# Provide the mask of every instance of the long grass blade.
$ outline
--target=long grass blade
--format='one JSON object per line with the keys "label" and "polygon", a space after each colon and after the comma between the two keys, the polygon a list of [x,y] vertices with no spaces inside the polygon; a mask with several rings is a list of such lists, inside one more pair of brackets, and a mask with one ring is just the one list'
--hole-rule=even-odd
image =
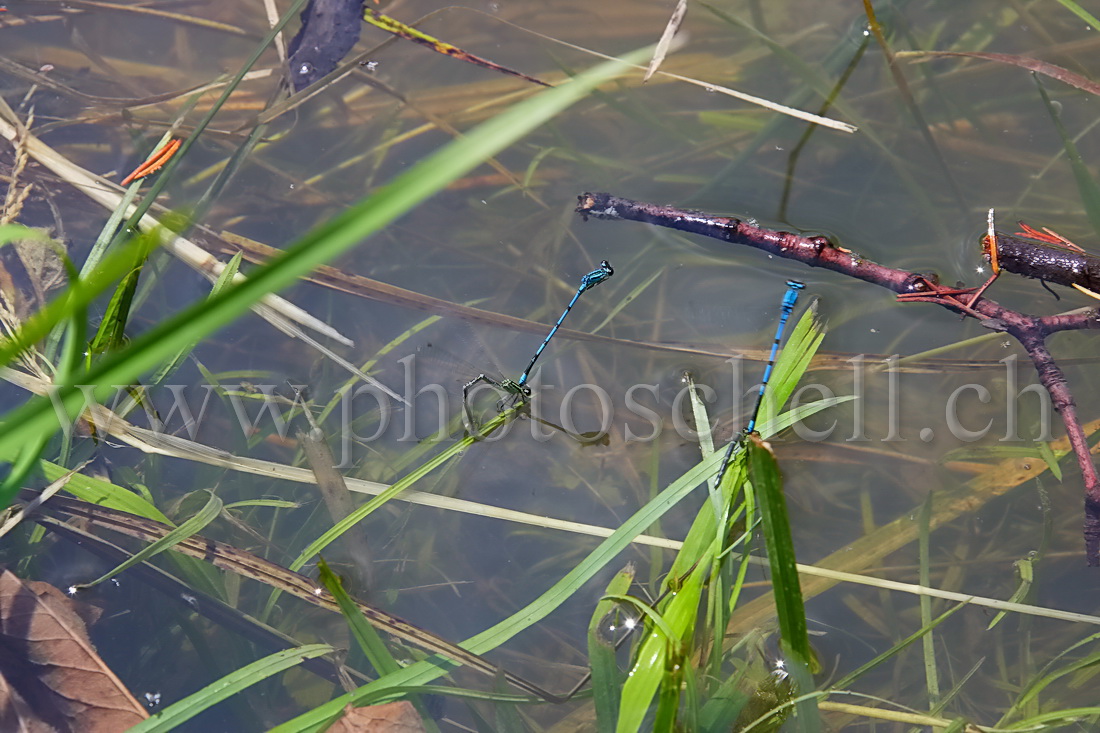
{"label": "long grass blade", "polygon": [[206,504],[200,511],[164,536],[151,543],[114,568],[93,581],[75,586],[79,590],[86,590],[174,546],[198,533],[221,513],[223,503],[213,492],[203,490],[210,495]]}
{"label": "long grass blade", "polygon": [[793,679],[800,683],[795,695],[808,695],[799,705],[798,721],[802,730],[815,730],[819,727],[815,698],[806,694],[813,690],[805,685],[810,681],[809,673],[818,667],[809,643],[804,607],[787,509],[777,462],[769,447],[760,439],[752,436],[747,447],[747,463],[755,497],[760,507],[762,526],[772,577],[772,585],[781,637],[781,643],[787,658],[787,668]]}
{"label": "long grass blade", "polygon": [[254,662],[231,673],[193,694],[169,706],[142,722],[128,729],[130,733],[158,733],[170,731],[216,704],[249,687],[303,662],[335,651],[334,647],[324,644],[311,644],[281,651]]}
{"label": "long grass blade", "polygon": [[[575,80],[519,104],[418,163],[377,194],[355,206],[288,249],[285,255],[258,270],[251,278],[167,320],[132,341],[129,347],[110,356],[74,378],[79,384],[93,385],[92,394],[100,399],[112,392],[114,384],[128,384],[173,355],[178,349],[215,331],[241,314],[264,295],[290,285],[304,273],[352,247],[480,163],[581,98],[602,82],[625,72],[630,61],[646,56],[647,49],[630,54],[625,61],[608,62],[578,76]],[[13,442],[24,443],[54,432],[60,423],[50,400],[39,398],[4,416],[0,431],[0,449]],[[72,387],[61,387],[56,396],[70,416],[78,409],[82,394]],[[10,496],[0,496],[0,507],[10,502]]]}

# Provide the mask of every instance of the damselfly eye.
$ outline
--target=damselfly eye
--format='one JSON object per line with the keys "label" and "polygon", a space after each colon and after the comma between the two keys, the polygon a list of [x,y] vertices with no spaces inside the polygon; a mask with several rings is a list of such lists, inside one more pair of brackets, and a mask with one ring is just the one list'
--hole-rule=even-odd
{"label": "damselfly eye", "polygon": [[524,396],[529,397],[532,395],[532,391],[530,387],[523,385],[522,389]]}

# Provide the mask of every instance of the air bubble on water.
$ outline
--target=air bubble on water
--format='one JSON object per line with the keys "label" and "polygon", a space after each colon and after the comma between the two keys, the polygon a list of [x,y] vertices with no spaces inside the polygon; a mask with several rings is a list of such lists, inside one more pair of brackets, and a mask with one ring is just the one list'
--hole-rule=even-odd
{"label": "air bubble on water", "polygon": [[639,623],[638,613],[631,607],[620,604],[601,618],[596,630],[598,636],[605,644],[614,645],[626,634],[635,629]]}
{"label": "air bubble on water", "polygon": [[707,93],[713,94],[717,92],[717,89],[713,87],[709,86],[708,86],[703,89]]}

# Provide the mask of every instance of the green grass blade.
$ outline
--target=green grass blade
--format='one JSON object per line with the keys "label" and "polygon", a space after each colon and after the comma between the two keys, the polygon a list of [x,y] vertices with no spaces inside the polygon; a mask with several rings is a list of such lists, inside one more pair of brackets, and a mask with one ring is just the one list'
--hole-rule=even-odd
{"label": "green grass blade", "polygon": [[375,627],[368,622],[359,608],[346,592],[341,581],[332,571],[324,560],[320,559],[318,563],[319,579],[334,597],[354,637],[370,663],[380,676],[398,671],[400,667],[389,651]]}
{"label": "green grass blade", "polygon": [[[403,477],[386,489],[341,519],[319,537],[302,550],[288,568],[293,571],[299,570],[326,547],[377,509],[404,491],[410,488],[421,479],[449,461],[459,456],[466,450],[478,442],[478,438],[467,436]],[[500,414],[482,427],[481,433],[483,437],[491,434],[501,427],[513,417],[512,411]],[[267,601],[263,614],[266,619],[272,611],[281,591],[274,590]]]}
{"label": "green grass blade", "polygon": [[313,644],[281,651],[259,660],[237,670],[197,692],[165,708],[146,720],[128,729],[128,733],[159,733],[171,730],[221,701],[248,687],[295,666],[305,660],[315,658],[334,651],[333,647],[323,644]]}
{"label": "green grass blade", "polygon": [[[200,340],[242,314],[264,295],[287,287],[310,270],[358,244],[447,185],[589,93],[598,84],[628,71],[628,63],[646,57],[647,48],[628,55],[623,61],[607,62],[577,76],[574,80],[518,104],[419,162],[375,195],[353,207],[290,247],[285,254],[256,271],[251,278],[165,321],[134,340],[128,348],[111,355],[74,379],[82,384],[94,385],[94,393],[98,400],[110,393],[114,384],[127,384],[171,357],[186,344]],[[0,429],[0,450],[10,443],[24,444],[55,432],[60,422],[49,399],[38,398],[4,416]],[[82,395],[72,387],[62,387],[57,396],[73,416]],[[11,496],[0,496],[0,508],[10,502]]]}
{"label": "green grass blade", "polygon": [[[617,557],[637,536],[645,531],[716,471],[723,456],[717,453],[693,467],[629,518],[555,585],[525,607],[512,616],[461,643],[464,648],[477,654],[482,654],[504,643],[520,632],[539,622],[568,599]],[[275,728],[279,732],[320,730],[342,710],[343,706],[377,695],[378,691],[390,688],[426,683],[444,674],[450,663],[444,660],[438,662],[424,661],[351,692]]]}
{"label": "green grass blade", "polygon": [[845,690],[862,677],[886,662],[894,658],[904,650],[917,641],[922,638],[967,605],[960,603],[949,609],[936,618],[929,624],[914,632],[896,643],[890,648],[838,680],[829,687],[833,690]]}
{"label": "green grass blade", "polygon": [[[132,514],[170,525],[175,524],[155,506],[140,495],[108,481],[79,474],[74,474],[65,486],[65,490],[81,500]],[[48,481],[55,481],[68,473],[69,469],[48,461],[40,461],[39,468]],[[8,455],[0,453],[0,460],[10,460]]]}
{"label": "green grass blade", "polygon": [[[812,691],[809,671],[817,667],[809,642],[805,617],[805,611],[796,563],[796,559],[779,469],[773,453],[758,439],[753,437],[747,447],[747,460],[750,478],[756,499],[760,507],[762,525],[772,576],[772,585],[783,648],[787,656],[788,671],[799,685],[795,695],[805,695]],[[816,709],[816,697],[808,696],[798,704],[798,721],[802,730],[814,730],[820,725]]]}
{"label": "green grass blade", "polygon": [[1058,0],[1062,5],[1090,25],[1094,31],[1100,31],[1100,21],[1094,16],[1086,11],[1077,3],[1072,0]]}
{"label": "green grass blade", "polygon": [[[504,643],[517,634],[540,621],[569,598],[618,556],[637,536],[645,531],[713,474],[724,456],[717,452],[690,469],[629,518],[555,585],[514,615],[461,643],[464,648],[476,654],[482,654]],[[319,731],[339,714],[343,706],[381,697],[386,691],[429,682],[445,673],[453,664],[445,660],[429,660],[420,662],[333,700],[279,726],[274,730],[284,733],[292,731]],[[803,405],[794,412],[799,419],[851,398],[842,397]],[[762,434],[769,435],[790,416],[785,415],[779,420],[759,426]],[[714,513],[708,509],[712,523]]]}
{"label": "green grass blade", "polygon": [[[931,492],[921,506],[918,520],[919,528],[918,550],[919,554],[919,574],[920,584],[925,587],[931,587],[930,571],[929,542],[932,501]],[[926,687],[930,707],[936,706],[941,698],[938,671],[935,656],[935,638],[931,631],[922,638],[922,650]],[[922,627],[930,627],[932,619],[931,598],[926,595],[920,595],[919,604]]]}
{"label": "green grass blade", "polygon": [[76,586],[81,590],[90,588],[161,552],[198,533],[214,519],[220,515],[223,505],[221,499],[208,490],[203,490],[209,494],[209,499],[201,510],[163,537],[146,546],[119,565],[93,581]]}
{"label": "green grass blade", "polygon": [[677,708],[681,678],[675,669],[682,664],[698,618],[703,582],[707,574],[708,567],[699,564],[683,581],[661,615],[663,623],[651,627],[637,654],[637,660],[623,686],[616,730],[620,733],[630,733],[640,729],[654,696],[662,689],[658,707],[658,720],[667,730],[672,727],[669,710]]}
{"label": "green grass blade", "polygon": [[[816,307],[812,305],[799,319],[792,330],[785,346],[778,355],[771,380],[762,407],[758,429],[763,436],[769,437],[795,419],[805,416],[801,407],[813,407],[817,410],[823,409],[823,403],[817,402],[801,406],[796,414],[785,416],[784,420],[772,419],[778,407],[786,402],[815,354],[824,337],[824,326],[816,317]],[[712,503],[707,512],[699,512],[670,570],[671,577],[683,576],[693,565],[701,561],[702,553],[713,541],[717,532],[716,513]],[[732,487],[740,486],[742,479],[738,474],[740,464],[734,463],[727,472],[727,477],[723,483]],[[725,454],[724,445],[717,453]]]}
{"label": "green grass blade", "polygon": [[[194,349],[195,343],[189,343],[180,348],[172,359],[161,366],[149,381],[151,385],[161,384],[176,371],[186,358]],[[243,257],[242,252],[237,252],[225,266],[211,289],[211,297],[218,295],[231,285],[239,270]]]}

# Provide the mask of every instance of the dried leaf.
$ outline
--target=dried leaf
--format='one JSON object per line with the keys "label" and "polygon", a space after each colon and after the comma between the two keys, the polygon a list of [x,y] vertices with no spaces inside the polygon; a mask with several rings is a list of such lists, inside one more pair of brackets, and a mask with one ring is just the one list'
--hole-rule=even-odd
{"label": "dried leaf", "polygon": [[25,731],[50,730],[112,733],[126,729],[147,717],[146,712],[99,657],[87,636],[85,625],[72,601],[48,583],[23,581],[6,569],[0,572],[0,730]]}
{"label": "dried leaf", "polygon": [[681,26],[687,11],[687,0],[678,0],[677,4],[655,49],[653,57],[644,75],[643,82],[647,82],[658,69],[663,62],[671,46],[673,39]]}
{"label": "dried leaf", "polygon": [[354,708],[350,706],[346,707],[343,716],[328,729],[331,733],[423,733],[424,727],[413,705],[405,700],[391,703]]}

